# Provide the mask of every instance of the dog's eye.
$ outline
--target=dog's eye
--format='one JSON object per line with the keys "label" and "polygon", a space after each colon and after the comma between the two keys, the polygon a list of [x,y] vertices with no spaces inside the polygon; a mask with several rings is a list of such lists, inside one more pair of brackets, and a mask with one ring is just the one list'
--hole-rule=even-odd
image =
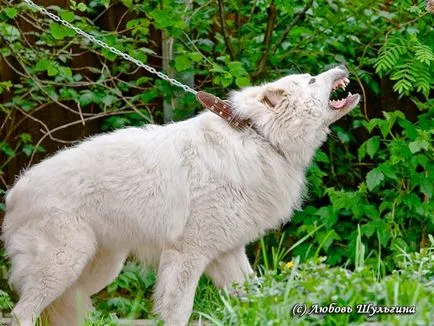
{"label": "dog's eye", "polygon": [[308,84],[312,84],[315,83],[316,79],[315,81],[315,78],[314,78],[310,79],[310,80]]}

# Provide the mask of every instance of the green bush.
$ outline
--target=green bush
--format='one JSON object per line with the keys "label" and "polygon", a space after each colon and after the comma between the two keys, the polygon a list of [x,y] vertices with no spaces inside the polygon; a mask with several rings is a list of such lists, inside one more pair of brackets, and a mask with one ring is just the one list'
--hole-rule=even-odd
{"label": "green bush", "polygon": [[[434,126],[434,101],[430,100],[419,106],[421,111],[415,123],[411,123],[401,111],[383,112],[384,119],[376,118],[367,121],[354,118],[352,123],[353,129],[364,129],[371,137],[359,145],[357,153],[350,154],[350,147],[356,140],[349,132],[337,126],[333,129],[344,144],[339,153],[332,155],[340,160],[336,162],[320,150],[309,173],[309,180],[311,184],[311,194],[321,205],[308,204],[303,211],[296,214],[287,229],[296,240],[320,226],[323,228],[316,232],[312,242],[303,244],[294,250],[296,254],[304,258],[314,255],[317,250],[328,255],[329,264],[349,262],[354,263],[357,232],[355,225],[360,224],[369,261],[375,264],[380,263],[383,271],[390,271],[395,267],[394,254],[399,252],[399,248],[414,251],[425,244],[427,234],[433,233],[434,211],[433,201],[434,169],[432,137]],[[349,187],[341,184],[353,177],[358,187]],[[329,148],[336,147],[333,140],[329,140]],[[300,226],[294,229],[294,224]]]}

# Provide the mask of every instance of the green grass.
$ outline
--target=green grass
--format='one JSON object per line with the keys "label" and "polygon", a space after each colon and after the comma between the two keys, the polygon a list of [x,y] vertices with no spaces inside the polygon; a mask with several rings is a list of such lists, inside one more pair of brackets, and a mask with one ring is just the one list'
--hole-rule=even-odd
{"label": "green grass", "polygon": [[[263,272],[259,278],[250,281],[238,288],[239,297],[231,297],[225,293],[220,296],[220,303],[215,302],[214,313],[199,313],[216,325],[346,325],[350,323],[357,324],[368,321],[379,321],[394,325],[429,325],[432,321],[432,314],[434,306],[434,293],[433,274],[434,262],[431,251],[430,256],[423,254],[418,257],[410,257],[411,261],[402,269],[377,281],[374,271],[369,268],[365,267],[357,271],[352,271],[339,267],[331,268],[323,263],[325,258],[315,259],[303,264],[296,263],[292,268],[283,267],[279,270],[270,270]],[[417,311],[414,315],[381,314],[372,316],[355,312],[357,305],[370,303],[383,306],[414,306]],[[340,307],[351,307],[354,311],[348,314],[315,314],[298,317],[293,315],[293,307],[298,304],[305,305],[309,308],[316,304],[323,307],[329,306],[333,303]]]}
{"label": "green grass", "polygon": [[[429,325],[432,321],[432,312],[434,308],[434,239],[430,236],[431,246],[422,250],[418,253],[408,254],[403,251],[398,257],[400,269],[395,270],[392,274],[382,277],[378,272],[376,264],[370,265],[364,262],[364,246],[360,239],[358,240],[356,265],[353,270],[342,267],[331,267],[324,263],[327,258],[318,256],[304,263],[300,263],[296,257],[290,264],[285,259],[289,251],[281,246],[281,240],[277,247],[271,248],[271,260],[265,260],[259,271],[259,276],[235,287],[232,297],[227,292],[217,290],[208,279],[202,278],[197,290],[192,318],[206,320],[212,325],[343,325],[352,324],[356,325],[371,322],[387,325]],[[372,315],[357,313],[357,305],[370,303],[377,306],[400,306],[415,307],[416,313],[407,315],[391,314],[378,314]],[[316,304],[320,307],[351,307],[353,312],[340,314],[307,314],[299,317],[293,315],[293,307],[298,304],[304,305],[308,308]],[[115,283],[130,277],[129,286],[138,287],[130,283],[139,282],[142,277],[154,279],[151,271],[146,275],[140,274],[140,269],[127,267]],[[88,325],[107,325],[107,316],[100,310],[95,316],[97,321]],[[135,312],[142,318],[155,318],[147,309]],[[111,312],[117,311],[119,317],[128,317],[129,313],[120,308],[112,307]],[[149,295],[141,297],[143,307],[150,307]],[[262,242],[262,250],[265,258],[266,245]],[[101,316],[106,316],[103,324],[100,320]],[[127,297],[118,302],[129,301]],[[102,301],[98,297],[95,301]],[[112,295],[117,295],[116,290]]]}
{"label": "green grass", "polygon": [[[269,268],[262,268],[259,277],[248,281],[243,285],[236,288],[238,296],[231,296],[224,292],[220,293],[219,299],[207,300],[201,303],[200,308],[196,312],[196,316],[201,316],[215,325],[345,325],[352,324],[357,325],[369,322],[385,325],[432,325],[434,306],[434,238],[430,236],[431,246],[423,249],[418,253],[408,254],[403,251],[397,258],[400,262],[399,268],[389,275],[381,278],[377,265],[366,265],[364,259],[364,246],[359,237],[356,252],[357,262],[353,271],[342,267],[331,267],[325,263],[326,257],[316,257],[305,263],[300,263],[297,258],[288,265],[283,259],[287,253],[280,245],[272,250],[272,265],[266,260],[264,264]],[[398,314],[390,313],[374,314],[357,312],[357,305],[370,304],[379,307],[406,306],[407,312],[415,309],[415,314]],[[322,307],[346,309],[347,313],[308,314],[308,311],[315,312],[314,305]],[[293,308],[297,305],[307,312],[303,316],[294,316]],[[201,289],[195,301],[201,301],[200,294],[206,291]],[[210,290],[213,294],[216,290]]]}
{"label": "green grass", "polygon": [[[434,304],[434,238],[430,236],[431,245],[417,253],[408,254],[403,251],[396,259],[400,260],[399,268],[389,275],[380,276],[376,265],[365,264],[363,243],[359,241],[357,245],[357,263],[353,270],[342,267],[331,267],[325,263],[326,258],[317,256],[306,262],[300,263],[298,258],[291,260],[286,258],[289,250],[282,247],[282,241],[274,248],[269,249],[271,253],[271,259],[264,259],[264,265],[259,267],[258,276],[234,287],[230,296],[226,291],[217,290],[208,279],[202,278],[197,289],[192,320],[202,319],[213,325],[344,325],[351,324],[356,325],[372,322],[383,325],[428,325],[432,323]],[[87,322],[88,326],[116,325],[117,318],[142,319],[158,319],[152,312],[151,292],[155,281],[155,273],[130,262],[124,268],[120,276],[103,291],[93,298],[96,309]],[[370,303],[377,306],[400,306],[415,307],[416,313],[407,315],[391,314],[380,314],[370,315],[357,312],[357,305]],[[351,313],[308,314],[309,309],[315,305],[321,307],[353,309]],[[0,290],[0,305],[3,312],[8,312],[13,304],[8,293]],[[293,309],[295,305],[307,310],[305,316],[294,316]],[[262,242],[263,256],[268,249]]]}

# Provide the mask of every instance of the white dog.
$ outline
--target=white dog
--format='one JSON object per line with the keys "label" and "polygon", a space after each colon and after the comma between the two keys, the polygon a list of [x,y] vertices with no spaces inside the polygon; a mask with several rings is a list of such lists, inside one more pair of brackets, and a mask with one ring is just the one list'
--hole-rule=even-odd
{"label": "white dog", "polygon": [[330,125],[356,107],[360,97],[356,94],[337,101],[330,100],[332,90],[337,87],[346,88],[348,72],[342,65],[313,77],[307,74],[291,75],[263,86],[249,87],[231,94],[230,100],[237,114],[253,123],[252,129],[236,130],[224,120],[208,111],[186,121],[160,126],[129,128],[93,137],[74,147],[62,151],[26,171],[9,192],[6,199],[7,212],[3,225],[3,239],[12,264],[10,280],[20,294],[20,299],[13,311],[15,325],[31,326],[38,315],[45,311],[51,325],[64,326],[81,324],[90,305],[90,296],[102,289],[118,275],[127,256],[132,253],[145,263],[158,266],[158,280],[155,292],[156,308],[167,325],[186,325],[191,314],[196,285],[204,272],[220,287],[243,281],[252,271],[244,250],[245,245],[288,220],[293,210],[300,207],[305,180],[304,174],[317,148],[326,140]]}

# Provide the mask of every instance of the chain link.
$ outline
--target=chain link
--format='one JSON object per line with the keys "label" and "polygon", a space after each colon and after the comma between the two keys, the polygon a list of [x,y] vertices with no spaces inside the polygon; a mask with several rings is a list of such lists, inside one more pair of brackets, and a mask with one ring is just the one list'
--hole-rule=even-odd
{"label": "chain link", "polygon": [[82,36],[86,39],[92,42],[97,44],[101,47],[106,49],[127,60],[146,70],[150,73],[153,74],[175,86],[182,88],[184,91],[189,92],[195,95],[197,94],[197,91],[186,85],[170,77],[163,73],[158,71],[154,68],[149,66],[125,53],[109,45],[77,27],[66,21],[54,14],[48,11],[44,8],[37,5],[30,0],[23,0],[27,5],[37,10],[43,14],[49,17],[53,20],[60,23],[65,26],[73,30],[78,34]]}

